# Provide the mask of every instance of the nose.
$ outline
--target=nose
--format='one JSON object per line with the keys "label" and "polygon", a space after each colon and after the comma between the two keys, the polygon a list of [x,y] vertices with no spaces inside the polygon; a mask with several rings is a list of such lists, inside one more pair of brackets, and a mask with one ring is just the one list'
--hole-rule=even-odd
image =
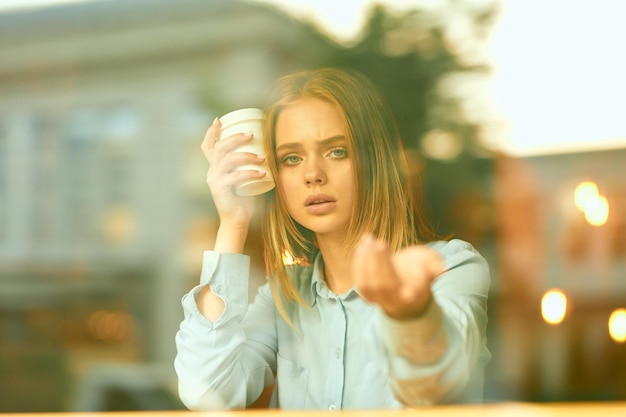
{"label": "nose", "polygon": [[306,171],[304,175],[304,179],[307,186],[317,185],[321,185],[325,184],[327,179],[323,169],[319,165],[315,163],[311,163],[306,167]]}
{"label": "nose", "polygon": [[306,183],[307,185],[311,185],[315,184],[320,185],[324,183],[324,182],[321,178],[317,177],[318,178],[308,178],[306,179]]}

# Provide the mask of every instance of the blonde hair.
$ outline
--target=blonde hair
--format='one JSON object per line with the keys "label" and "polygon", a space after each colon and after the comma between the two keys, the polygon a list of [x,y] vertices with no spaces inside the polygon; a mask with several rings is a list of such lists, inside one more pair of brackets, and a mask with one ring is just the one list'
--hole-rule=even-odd
{"label": "blonde hair", "polygon": [[[346,124],[348,151],[353,165],[356,195],[345,243],[345,249],[353,249],[363,233],[370,233],[388,242],[392,251],[434,237],[420,214],[418,188],[409,172],[408,162],[391,110],[376,87],[364,76],[356,71],[327,68],[296,73],[282,77],[276,82],[265,109],[265,153],[273,176],[278,179],[278,164],[275,151],[276,145],[275,131],[278,117],[283,109],[305,98],[317,98],[335,105]],[[266,207],[263,225],[264,257],[274,299],[280,314],[290,323],[285,311],[284,302],[304,302],[292,281],[283,257],[286,252],[299,263],[310,264],[317,252],[314,233],[295,222],[288,213],[282,188],[278,186],[265,196]]]}

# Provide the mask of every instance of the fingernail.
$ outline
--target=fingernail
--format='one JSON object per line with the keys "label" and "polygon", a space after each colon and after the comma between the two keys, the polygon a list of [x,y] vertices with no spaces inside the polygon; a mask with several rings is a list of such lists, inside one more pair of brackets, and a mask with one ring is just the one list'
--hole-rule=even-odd
{"label": "fingernail", "polygon": [[219,117],[215,117],[215,118],[212,123],[213,124],[215,124],[219,122]]}

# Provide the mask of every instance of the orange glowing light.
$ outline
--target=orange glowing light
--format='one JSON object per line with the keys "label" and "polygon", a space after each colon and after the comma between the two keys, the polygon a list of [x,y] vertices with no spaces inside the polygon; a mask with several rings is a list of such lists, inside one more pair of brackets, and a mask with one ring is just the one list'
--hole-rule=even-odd
{"label": "orange glowing light", "polygon": [[619,343],[624,343],[626,340],[626,308],[620,308],[613,311],[608,321],[609,333],[613,340]]}
{"label": "orange glowing light", "polygon": [[607,222],[609,214],[609,206],[607,198],[599,194],[598,186],[594,182],[588,181],[579,183],[574,192],[574,199],[576,207],[583,212],[586,220],[590,225],[597,226],[602,226]]}
{"label": "orange glowing light", "polygon": [[561,290],[553,289],[546,292],[542,298],[541,303],[541,311],[544,321],[550,324],[555,325],[559,324],[564,320],[567,310],[567,305],[568,301],[566,295]]}
{"label": "orange glowing light", "polygon": [[585,211],[585,207],[591,199],[596,198],[599,194],[598,186],[594,182],[587,181],[579,183],[575,189],[574,194],[574,198],[576,207],[581,211]]}
{"label": "orange glowing light", "polygon": [[283,264],[286,265],[294,265],[295,263],[295,261],[292,255],[286,250],[285,250],[282,255]]}
{"label": "orange glowing light", "polygon": [[602,196],[597,196],[589,200],[586,205],[584,210],[585,218],[590,225],[597,226],[602,226],[607,222],[609,214],[609,205],[606,197]]}

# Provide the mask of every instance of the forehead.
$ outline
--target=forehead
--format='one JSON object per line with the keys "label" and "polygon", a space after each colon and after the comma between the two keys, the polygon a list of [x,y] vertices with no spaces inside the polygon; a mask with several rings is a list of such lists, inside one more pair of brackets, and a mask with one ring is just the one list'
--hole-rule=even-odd
{"label": "forehead", "polygon": [[316,98],[305,98],[285,107],[278,116],[276,124],[276,141],[278,146],[282,142],[308,138],[312,138],[323,139],[332,136],[342,135],[346,137],[346,124],[343,116],[336,105],[327,101]]}

